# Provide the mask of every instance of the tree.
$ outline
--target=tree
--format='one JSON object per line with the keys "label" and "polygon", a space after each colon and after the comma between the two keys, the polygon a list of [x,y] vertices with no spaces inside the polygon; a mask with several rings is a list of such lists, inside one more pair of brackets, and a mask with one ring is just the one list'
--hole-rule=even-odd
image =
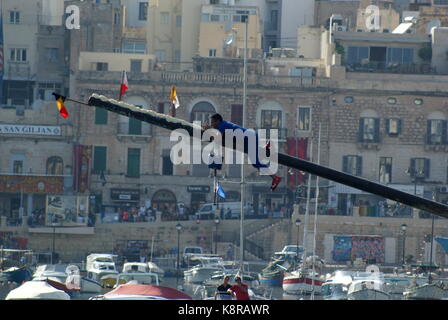
{"label": "tree", "polygon": [[419,49],[418,54],[421,59],[425,61],[430,61],[432,57],[432,47],[430,46],[426,46]]}

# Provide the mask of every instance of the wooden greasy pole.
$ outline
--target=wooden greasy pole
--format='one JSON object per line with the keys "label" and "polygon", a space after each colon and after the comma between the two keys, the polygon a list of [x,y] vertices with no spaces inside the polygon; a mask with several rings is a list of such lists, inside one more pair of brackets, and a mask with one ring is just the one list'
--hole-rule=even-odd
{"label": "wooden greasy pole", "polygon": [[[374,182],[336,170],[304,160],[278,152],[278,163],[293,168],[342,184],[370,193],[417,208],[448,219],[448,206],[443,204],[411,194]],[[92,94],[88,101],[88,105],[102,108],[112,112],[130,117],[165,128],[169,130],[184,129],[193,137],[193,124],[184,120],[141,108],[96,94]]]}

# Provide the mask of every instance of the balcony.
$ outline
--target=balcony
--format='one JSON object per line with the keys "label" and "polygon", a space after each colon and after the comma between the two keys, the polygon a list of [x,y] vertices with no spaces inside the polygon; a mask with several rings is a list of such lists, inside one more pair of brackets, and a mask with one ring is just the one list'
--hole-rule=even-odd
{"label": "balcony", "polygon": [[22,62],[8,61],[7,63],[7,67],[5,71],[6,75],[5,79],[10,80],[30,80],[31,76],[31,68],[29,63],[27,62]]}
{"label": "balcony", "polygon": [[[153,71],[150,73],[137,73],[127,72],[128,82],[146,86],[152,83],[161,85],[170,84],[196,86],[240,87],[243,83],[243,76],[239,74],[210,73],[192,72]],[[329,87],[330,82],[330,78],[279,76],[255,74],[250,74],[247,79],[247,85],[258,88],[268,88],[272,89],[277,88],[308,88]],[[80,84],[84,84],[90,87],[89,83],[114,84],[119,84],[121,77],[121,73],[114,71],[87,71],[80,71],[77,78]]]}

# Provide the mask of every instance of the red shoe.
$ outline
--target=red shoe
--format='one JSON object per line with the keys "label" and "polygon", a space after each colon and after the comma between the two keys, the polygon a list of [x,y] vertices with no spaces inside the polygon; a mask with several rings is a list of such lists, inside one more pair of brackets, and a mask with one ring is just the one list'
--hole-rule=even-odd
{"label": "red shoe", "polygon": [[281,181],[281,177],[277,176],[274,176],[273,181],[272,179],[271,191],[274,191],[280,183]]}

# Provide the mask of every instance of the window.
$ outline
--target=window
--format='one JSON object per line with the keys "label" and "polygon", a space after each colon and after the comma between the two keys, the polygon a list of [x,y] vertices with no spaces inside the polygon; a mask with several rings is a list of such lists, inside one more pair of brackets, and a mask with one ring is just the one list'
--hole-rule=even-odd
{"label": "window", "polygon": [[210,17],[210,21],[213,22],[219,22],[220,20],[220,16],[218,15],[212,14]]}
{"label": "window", "polygon": [[141,135],[142,133],[142,123],[141,121],[134,118],[129,118],[129,134],[132,135]]}
{"label": "window", "polygon": [[127,41],[123,43],[122,47],[122,51],[123,53],[140,54],[146,54],[146,44],[143,42],[129,41]]}
{"label": "window", "polygon": [[389,63],[408,64],[412,64],[413,62],[413,49],[411,48],[387,48],[387,62]]}
{"label": "window", "polygon": [[182,25],[182,16],[178,15],[176,17],[176,27],[181,27]]}
{"label": "window", "polygon": [[196,104],[195,105],[192,109],[191,114],[191,121],[199,121],[202,123],[210,123],[210,116],[211,116],[215,113],[216,113],[215,109],[211,103],[203,101]]}
{"label": "window", "polygon": [[120,14],[119,12],[115,12],[114,15],[114,24],[116,25],[120,24]]}
{"label": "window", "polygon": [[311,129],[311,107],[298,107],[297,116],[297,129],[303,131],[310,131]]}
{"label": "window", "polygon": [[313,74],[313,68],[308,68],[297,67],[289,69],[289,75],[294,77],[311,78]]}
{"label": "window", "polygon": [[101,62],[97,62],[99,63],[96,63],[96,71],[108,71],[108,63]]}
{"label": "window", "polygon": [[161,12],[160,15],[160,23],[163,24],[169,24],[170,22],[170,17],[168,12]]}
{"label": "window", "polygon": [[359,47],[349,46],[348,48],[347,59],[347,63],[351,64],[356,63],[361,63],[363,59],[368,59],[369,57],[369,47]]}
{"label": "window", "polygon": [[422,105],[423,103],[423,99],[419,98],[418,98],[414,100],[414,103],[417,105]]}
{"label": "window", "polygon": [[165,50],[156,50],[155,53],[156,57],[158,61],[165,61],[166,59],[166,54]]}
{"label": "window", "polygon": [[447,142],[447,121],[445,120],[428,120],[427,123],[427,144],[433,145],[437,145],[446,144]]}
{"label": "window", "polygon": [[96,174],[100,174],[102,172],[106,171],[107,163],[107,147],[101,146],[94,146],[93,164],[93,168],[92,173]]}
{"label": "window", "polygon": [[128,151],[127,172],[127,176],[130,177],[139,177],[140,175],[140,149],[138,148],[129,148]]}
{"label": "window", "polygon": [[216,57],[216,51],[218,50],[214,49],[209,49],[209,57]]}
{"label": "window", "polygon": [[23,160],[14,160],[13,163],[13,173],[18,174],[22,174],[23,172]]}
{"label": "window", "polygon": [[379,182],[384,184],[388,184],[392,182],[391,176],[392,172],[392,158],[390,157],[380,157],[379,172]]}
{"label": "window", "polygon": [[242,22],[242,16],[240,15],[233,15],[233,22]]}
{"label": "window", "polygon": [[171,106],[171,103],[169,102],[160,102],[162,103],[158,103],[158,113],[167,114],[168,114]]}
{"label": "window", "polygon": [[343,166],[342,171],[348,173],[352,175],[361,176],[362,174],[362,156],[348,155],[343,157]]}
{"label": "window", "polygon": [[10,60],[13,61],[19,62],[23,62],[27,61],[27,49],[19,48],[13,48],[11,49],[10,50]]}
{"label": "window", "polygon": [[344,99],[345,102],[348,103],[352,103],[354,102],[354,98],[351,96],[346,96]]}
{"label": "window", "polygon": [[202,14],[201,17],[201,21],[204,22],[209,22],[210,20],[210,14]]}
{"label": "window", "polygon": [[396,118],[392,118],[390,119],[386,119],[386,131],[389,136],[396,136],[400,134],[401,132],[401,119]]}
{"label": "window", "polygon": [[46,48],[46,57],[48,62],[54,62],[58,61],[59,53],[59,49],[57,48]]}
{"label": "window", "polygon": [[10,24],[20,24],[20,12],[18,11],[10,11]]}
{"label": "window", "polygon": [[387,99],[387,103],[390,104],[395,104],[397,103],[397,99],[394,97],[390,97]]}
{"label": "window", "polygon": [[430,159],[424,158],[411,158],[410,167],[410,171],[409,173],[412,178],[417,178],[421,179],[425,178],[429,178],[430,174]]}
{"label": "window", "polygon": [[273,30],[273,31],[277,30],[278,26],[278,10],[272,10],[270,13],[270,21],[269,30]]}
{"label": "window", "polygon": [[162,155],[162,175],[173,175],[173,164],[170,158],[170,150],[163,150]]}
{"label": "window", "polygon": [[107,125],[108,119],[108,111],[104,109],[100,108],[95,108],[95,124],[98,125]]}
{"label": "window", "polygon": [[142,70],[142,60],[131,60],[130,64],[130,68],[131,72],[141,72]]}
{"label": "window", "polygon": [[273,129],[278,129],[282,128],[282,111],[278,110],[262,110],[261,113],[261,128],[266,129],[275,128]]}
{"label": "window", "polygon": [[63,161],[61,157],[57,156],[52,156],[47,159],[46,172],[46,174],[51,175],[63,175]]}
{"label": "window", "polygon": [[242,125],[243,115],[243,105],[241,104],[232,104],[231,107],[231,122],[240,125]]}
{"label": "window", "polygon": [[146,2],[140,2],[139,5],[139,20],[141,21],[145,21],[147,20],[148,8],[148,3]]}
{"label": "window", "polygon": [[53,101],[55,97],[51,94],[54,92],[61,92],[62,87],[60,83],[48,82],[42,82],[38,84],[37,99],[48,101]]}
{"label": "window", "polygon": [[181,54],[180,50],[175,50],[175,62],[179,63],[181,60]]}
{"label": "window", "polygon": [[380,119],[376,118],[360,118],[359,131],[359,142],[371,142],[375,143],[379,142],[379,135]]}

